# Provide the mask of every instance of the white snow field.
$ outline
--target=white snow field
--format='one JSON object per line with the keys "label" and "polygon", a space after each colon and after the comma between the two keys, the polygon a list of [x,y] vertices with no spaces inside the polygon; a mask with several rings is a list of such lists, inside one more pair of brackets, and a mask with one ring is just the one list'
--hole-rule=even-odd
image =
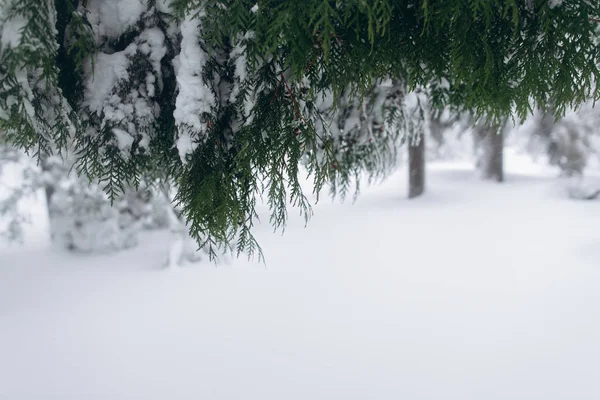
{"label": "white snow field", "polygon": [[161,267],[168,243],[164,233],[149,234],[138,248],[112,256],[76,256],[38,246],[5,249],[0,255],[0,400],[134,400],[138,399],[269,400],[438,400],[600,400],[600,202],[568,200],[557,175],[512,152],[507,155],[507,182],[501,185],[479,180],[469,164],[429,164],[427,196],[406,201],[406,170],[401,170],[380,186],[365,189],[356,204],[322,201],[307,229],[300,218],[293,218],[283,237],[264,224],[256,229],[267,258],[267,265],[238,260],[216,266],[206,263],[170,270]]}

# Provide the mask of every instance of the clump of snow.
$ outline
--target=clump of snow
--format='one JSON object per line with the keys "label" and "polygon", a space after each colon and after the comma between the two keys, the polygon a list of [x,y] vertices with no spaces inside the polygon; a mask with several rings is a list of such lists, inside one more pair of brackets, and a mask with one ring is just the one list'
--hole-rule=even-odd
{"label": "clump of snow", "polygon": [[164,33],[159,28],[155,27],[143,31],[140,36],[139,41],[145,46],[141,49],[143,53],[148,55],[153,64],[153,70],[160,74],[161,69],[161,61],[166,54],[167,50],[165,44],[165,40]]}
{"label": "clump of snow", "polygon": [[177,146],[181,154],[191,150],[188,146],[190,141],[185,135],[197,135],[205,131],[207,127],[202,118],[202,114],[210,112],[216,101],[211,89],[203,80],[201,75],[202,69],[207,61],[207,56],[200,45],[200,18],[192,19],[188,17],[181,25],[181,52],[175,61],[176,72],[178,87],[178,92],[174,114],[175,121],[181,133]]}
{"label": "clump of snow", "polygon": [[563,0],[548,0],[548,3],[549,7],[553,9],[553,8],[561,6],[563,2]]}
{"label": "clump of snow", "polygon": [[119,149],[126,153],[130,150],[132,145],[134,141],[132,136],[127,132],[117,128],[113,128],[112,131],[117,141]]}
{"label": "clump of snow", "polygon": [[246,52],[245,46],[238,42],[232,51],[230,56],[234,61],[235,68],[234,71],[234,84],[230,94],[229,101],[234,104],[240,92],[240,84],[247,79],[247,58],[245,54]]}
{"label": "clump of snow", "polygon": [[86,75],[85,86],[86,86],[84,103],[91,111],[100,115],[104,108],[110,101],[112,92],[116,84],[120,80],[126,80],[128,77],[127,67],[128,63],[127,57],[127,53],[124,51],[111,54],[99,52],[94,61],[94,70],[90,62],[86,71]]}
{"label": "clump of snow", "polygon": [[158,11],[162,13],[168,14],[172,12],[171,7],[171,0],[157,0],[155,4]]}
{"label": "clump of snow", "polygon": [[[150,138],[147,134],[160,111],[153,98],[162,87],[161,61],[166,53],[166,48],[164,35],[159,28],[150,28],[143,31],[125,50],[109,54],[101,52],[97,55],[93,70],[90,60],[86,70],[86,87],[84,103],[91,113],[102,118],[102,124],[118,128],[112,130],[116,137],[116,143],[122,151],[124,155],[128,153],[134,138],[140,138],[138,144],[141,149],[146,149],[150,142]],[[150,62],[151,69],[145,63],[145,78],[133,78],[138,74],[143,74],[136,63],[141,58]],[[133,84],[131,88],[125,91],[121,90],[126,83]]]}
{"label": "clump of snow", "polygon": [[93,0],[88,2],[86,9],[87,18],[94,29],[96,38],[100,39],[108,37],[114,38],[119,36],[131,29],[138,21],[147,8],[146,0],[129,0],[125,1],[119,0]]}
{"label": "clump of snow", "polygon": [[119,100],[114,93],[120,81],[129,80],[129,74],[127,70],[131,63],[130,59],[138,51],[147,56],[152,63],[154,75],[150,74],[145,81],[147,87],[143,88],[148,96],[152,96],[155,92],[154,86],[161,73],[161,67],[160,62],[167,52],[164,43],[164,35],[157,27],[143,31],[136,42],[131,44],[123,51],[110,54],[99,52],[95,58],[93,71],[91,61],[90,61],[86,70],[86,96],[84,104],[93,112],[99,113],[106,112],[106,107]]}
{"label": "clump of snow", "polygon": [[[3,49],[13,48],[19,46],[21,42],[22,32],[26,25],[28,21],[24,16],[20,15],[16,15],[12,18],[5,20],[0,14],[0,20],[2,23],[2,27],[0,33],[0,54]],[[3,4],[0,8],[5,7]]]}
{"label": "clump of snow", "polygon": [[185,162],[187,155],[192,153],[197,147],[197,145],[192,138],[186,131],[182,131],[179,136],[176,145],[178,152],[180,158],[182,162]]}

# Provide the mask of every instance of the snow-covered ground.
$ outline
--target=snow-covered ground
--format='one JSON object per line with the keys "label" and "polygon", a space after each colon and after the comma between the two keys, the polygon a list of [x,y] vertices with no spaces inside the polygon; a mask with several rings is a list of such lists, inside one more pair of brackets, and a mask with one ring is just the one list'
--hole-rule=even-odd
{"label": "snow-covered ground", "polygon": [[137,249],[111,256],[75,256],[38,246],[5,250],[0,255],[0,399],[115,400],[153,399],[310,400],[358,399],[449,400],[600,400],[600,202],[568,200],[554,174],[514,153],[507,154],[508,181],[501,185],[478,180],[469,164],[430,164],[426,197],[407,201],[404,169],[380,186],[365,189],[355,205],[322,201],[307,229],[299,218],[292,220],[283,237],[264,225],[256,229],[267,258],[266,266],[239,259],[216,267],[208,263],[169,271],[161,268],[167,245],[165,234],[150,234]]}

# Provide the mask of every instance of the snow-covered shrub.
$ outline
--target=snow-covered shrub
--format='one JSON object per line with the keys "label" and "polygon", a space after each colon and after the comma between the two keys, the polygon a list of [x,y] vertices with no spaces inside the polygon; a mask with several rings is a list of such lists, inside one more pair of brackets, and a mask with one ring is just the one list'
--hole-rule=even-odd
{"label": "snow-covered shrub", "polygon": [[166,265],[177,266],[207,258],[207,251],[198,251],[198,243],[189,236],[189,228],[180,216],[181,210],[175,207],[169,194],[154,185],[147,185],[142,189],[125,188],[124,193],[112,204],[100,186],[70,172],[72,164],[59,156],[44,157],[37,166],[33,159],[7,145],[0,145],[0,235],[11,241],[22,242],[26,225],[33,222],[23,204],[24,200],[34,195],[44,195],[48,213],[50,236],[55,245],[73,252],[88,253],[102,253],[118,251],[135,246],[138,242],[140,232],[144,230],[167,229],[172,233],[172,243],[165,243]]}
{"label": "snow-covered shrub", "polygon": [[562,123],[557,125],[552,133],[548,147],[549,164],[559,167],[565,176],[569,176],[582,175],[586,166],[589,150],[589,143],[585,133],[581,132],[577,127],[567,123]]}
{"label": "snow-covered shrub", "polygon": [[576,111],[571,110],[562,118],[557,121],[551,112],[539,112],[533,118],[535,122],[535,127],[532,131],[530,149],[536,150],[542,148],[546,153],[550,164],[559,168],[562,175],[569,177],[583,175],[590,158],[596,152],[594,142],[598,139],[600,119],[600,109],[594,108],[592,102],[588,102]]}
{"label": "snow-covered shrub", "polygon": [[30,223],[30,216],[26,209],[22,206],[23,199],[32,197],[37,193],[40,187],[39,173],[34,164],[29,160],[19,151],[7,145],[0,143],[0,236],[10,241],[22,243],[24,238],[24,225]]}
{"label": "snow-covered shrub", "polygon": [[[3,225],[0,230],[2,234],[10,239],[20,241],[23,235],[23,225],[29,222],[27,211],[21,206],[24,199],[35,194],[45,194],[50,227],[50,235],[55,245],[77,252],[111,252],[131,247],[137,244],[139,232],[144,229],[155,229],[166,228],[170,226],[167,208],[171,207],[168,201],[164,200],[158,191],[126,188],[123,196],[112,204],[106,194],[98,184],[91,183],[85,178],[70,174],[72,163],[66,162],[59,156],[43,157],[37,167],[34,160],[7,146],[0,146],[0,181],[2,189],[0,193],[0,214],[3,218]],[[17,171],[17,176],[11,177],[10,182],[2,176],[3,169],[10,166],[12,172]]]}
{"label": "snow-covered shrub", "polygon": [[129,212],[120,212],[127,207],[125,199],[112,207],[109,199],[98,185],[90,185],[77,178],[70,178],[58,183],[49,202],[49,210],[52,238],[55,243],[72,251],[81,252],[109,252],[131,247],[137,244],[137,233],[140,229],[140,225]]}
{"label": "snow-covered shrub", "polygon": [[112,203],[103,189],[98,184],[90,184],[86,179],[71,175],[54,185],[49,202],[49,213],[53,240],[58,244],[70,250],[80,252],[108,252],[121,250],[137,245],[139,233],[143,230],[167,228],[170,223],[167,211],[172,205],[162,199],[161,193],[151,188],[143,189],[126,188],[123,195]]}

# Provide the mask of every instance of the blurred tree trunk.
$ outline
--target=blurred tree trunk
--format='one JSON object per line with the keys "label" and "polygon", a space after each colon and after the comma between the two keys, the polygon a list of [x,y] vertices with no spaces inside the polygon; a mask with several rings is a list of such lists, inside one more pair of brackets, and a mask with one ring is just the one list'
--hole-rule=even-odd
{"label": "blurred tree trunk", "polygon": [[413,138],[409,139],[409,192],[408,196],[410,200],[423,194],[425,189],[425,138],[424,134],[420,134],[418,138]]}
{"label": "blurred tree trunk", "polygon": [[50,162],[49,157],[47,155],[40,157],[41,178],[44,188],[48,213],[50,213],[51,207],[52,197],[55,192],[55,182],[51,182],[52,170],[52,165]]}
{"label": "blurred tree trunk", "polygon": [[478,166],[482,173],[484,179],[494,180],[497,182],[504,182],[503,154],[504,144],[504,123],[500,124],[494,124],[487,122],[482,122],[477,125],[475,129],[476,140],[478,140],[481,146],[481,149],[478,161]]}

